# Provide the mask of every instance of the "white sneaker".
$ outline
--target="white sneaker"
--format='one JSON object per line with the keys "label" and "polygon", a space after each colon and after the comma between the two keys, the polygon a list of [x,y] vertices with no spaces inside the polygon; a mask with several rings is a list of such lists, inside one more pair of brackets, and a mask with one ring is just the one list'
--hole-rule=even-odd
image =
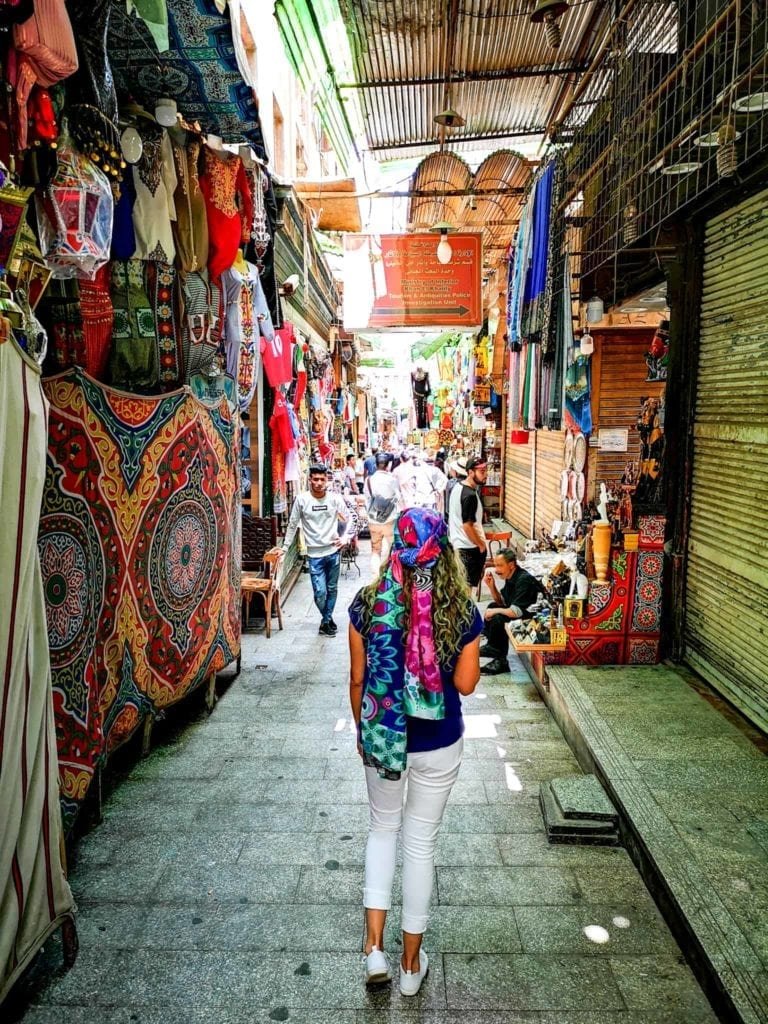
{"label": "white sneaker", "polygon": [[403,996],[414,996],[418,994],[422,983],[429,971],[429,963],[427,955],[422,948],[419,952],[420,964],[420,970],[417,972],[405,971],[400,963],[400,991]]}
{"label": "white sneaker", "polygon": [[371,951],[366,957],[366,977],[365,982],[367,986],[372,986],[381,985],[392,980],[392,975],[386,955],[375,946],[373,946]]}

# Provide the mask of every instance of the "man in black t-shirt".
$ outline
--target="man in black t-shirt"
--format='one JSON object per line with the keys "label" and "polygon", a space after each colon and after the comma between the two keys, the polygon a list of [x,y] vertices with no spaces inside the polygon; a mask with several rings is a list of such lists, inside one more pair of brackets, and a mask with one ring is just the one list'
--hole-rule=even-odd
{"label": "man in black t-shirt", "polygon": [[507,548],[494,557],[494,569],[504,582],[500,591],[492,573],[486,573],[485,580],[491,592],[492,600],[485,613],[484,635],[487,641],[480,651],[480,657],[491,657],[493,660],[481,668],[481,674],[492,675],[509,672],[507,658],[509,643],[506,626],[510,619],[523,618],[528,607],[536,602],[538,595],[542,590],[540,582],[517,564],[517,554],[512,550]]}

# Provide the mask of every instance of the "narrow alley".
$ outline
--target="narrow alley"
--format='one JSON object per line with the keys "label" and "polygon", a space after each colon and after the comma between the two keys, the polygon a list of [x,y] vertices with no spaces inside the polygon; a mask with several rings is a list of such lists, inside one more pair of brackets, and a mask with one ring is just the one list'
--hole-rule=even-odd
{"label": "narrow alley", "polygon": [[[244,634],[243,674],[223,689],[210,719],[199,700],[175,710],[147,760],[138,760],[138,743],[117,762],[102,822],[80,840],[70,878],[79,909],[80,954],[74,968],[64,974],[58,932],[15,997],[10,1017],[28,1024],[260,1024],[278,1020],[299,1024],[442,1024],[453,1021],[471,1024],[705,1024],[715,1017],[624,849],[548,845],[538,804],[539,781],[581,771],[522,667],[512,658],[512,674],[484,680],[465,703],[467,745],[461,775],[452,793],[439,840],[433,914],[424,945],[432,956],[430,975],[416,999],[403,999],[395,985],[367,993],[362,976],[362,866],[367,816],[365,787],[347,703],[347,647],[343,627],[337,638],[319,638],[309,579],[303,575],[286,606],[285,629],[267,640],[261,631]],[[359,584],[354,570],[340,582],[339,621]],[[394,963],[398,954],[398,914],[395,905],[386,945]]]}

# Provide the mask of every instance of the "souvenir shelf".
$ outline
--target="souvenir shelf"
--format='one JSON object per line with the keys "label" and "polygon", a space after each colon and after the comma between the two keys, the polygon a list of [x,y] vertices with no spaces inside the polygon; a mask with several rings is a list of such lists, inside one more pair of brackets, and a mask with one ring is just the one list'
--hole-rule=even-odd
{"label": "souvenir shelf", "polygon": [[568,634],[565,628],[557,627],[550,630],[550,643],[546,644],[534,644],[519,642],[510,628],[510,626],[507,626],[507,632],[513,647],[516,653],[545,653],[562,652],[566,651],[568,642]]}

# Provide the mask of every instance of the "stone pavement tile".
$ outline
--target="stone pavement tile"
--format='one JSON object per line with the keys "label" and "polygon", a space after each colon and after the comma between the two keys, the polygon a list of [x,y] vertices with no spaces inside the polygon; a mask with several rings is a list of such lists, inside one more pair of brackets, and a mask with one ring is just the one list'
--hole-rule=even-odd
{"label": "stone pavement tile", "polygon": [[417,1011],[423,1008],[445,1007],[445,991],[441,957],[435,953],[431,959],[429,975],[416,998],[406,999],[401,996],[396,984],[369,991],[363,985],[363,961],[360,953],[309,953],[305,956],[298,954],[267,958],[274,967],[276,988],[274,1002],[288,1007],[319,1008],[364,1008],[405,1007]]}
{"label": "stone pavement tile", "polygon": [[[292,902],[317,904],[350,904],[362,906],[364,872],[362,866],[350,867],[340,865],[336,867],[302,867],[300,882]],[[401,874],[399,866],[395,875],[392,897],[394,905],[399,904],[401,899]],[[330,865],[337,863],[329,860]]]}
{"label": "stone pavement tile", "polygon": [[343,734],[331,735],[326,736],[319,736],[312,739],[292,738],[287,738],[281,750],[281,756],[285,757],[306,758],[317,758],[348,757],[355,750],[356,744],[352,736],[348,738]]}
{"label": "stone pavement tile", "polygon": [[322,778],[290,779],[279,781],[273,780],[267,784],[265,791],[267,800],[280,804],[292,804],[296,805],[307,804],[314,806],[325,800],[332,798],[342,804],[368,803],[364,775],[356,780],[335,780],[331,788]]}
{"label": "stone pavement tile", "polygon": [[441,833],[438,838],[435,856],[435,864],[439,865],[460,867],[461,866],[502,866],[502,860],[497,835],[493,833],[481,834]]}
{"label": "stone pavement tile", "polygon": [[238,862],[241,867],[273,864],[319,866],[319,842],[316,834],[308,833],[288,833],[258,832],[247,838],[243,846]]}
{"label": "stone pavement tile", "polygon": [[220,901],[234,901],[277,904],[294,901],[294,897],[299,881],[300,867],[273,865],[262,867],[234,864],[220,871],[192,867],[188,871],[174,864],[166,868],[157,886],[157,898],[166,903],[197,903]]}
{"label": "stone pavement tile", "polygon": [[564,906],[515,907],[514,913],[524,952],[539,955],[591,956],[658,955],[675,956],[678,951],[676,943],[654,905],[649,901],[639,906],[628,904]]}
{"label": "stone pavement tile", "polygon": [[448,804],[445,813],[441,833],[491,833],[540,832],[544,830],[543,820],[538,803],[532,800],[523,800],[518,803],[498,803],[478,807]]}
{"label": "stone pavement tile", "polygon": [[306,830],[310,819],[310,809],[301,805],[280,804],[263,799],[266,784],[259,783],[238,793],[239,799],[227,803],[227,797],[231,797],[231,787],[223,786],[217,790],[217,801],[197,808],[194,817],[192,827],[201,831],[218,830],[270,831],[281,832],[293,831],[298,832]]}
{"label": "stone pavement tile", "polygon": [[74,869],[70,874],[69,881],[75,899],[139,902],[149,900],[156,891],[169,862],[161,860],[146,863],[138,862],[127,864],[118,871],[113,865],[96,865]]}
{"label": "stone pavement tile", "polygon": [[448,1010],[414,1014],[396,1011],[362,1010],[357,1012],[355,1024],[713,1024],[713,1018],[709,1016],[705,1018],[698,1014],[675,1016],[662,1011],[644,1011],[639,1014],[622,1010],[589,1011],[585,1010],[560,1010],[552,1012],[501,1010],[483,1010],[475,1012],[465,1010]]}
{"label": "stone pavement tile", "polygon": [[[494,908],[469,906],[462,907],[438,906],[432,909],[424,943],[426,949],[442,953],[506,954],[523,952],[516,926],[513,909],[509,907]],[[385,948],[390,951],[390,958],[393,965],[397,963],[403,949],[399,921],[388,918],[385,936]]]}
{"label": "stone pavement tile", "polygon": [[507,867],[457,868],[439,867],[437,869],[439,905],[477,906],[562,905],[582,902],[580,893],[571,870],[557,867],[536,868],[528,867]]}
{"label": "stone pavement tile", "polygon": [[317,863],[323,865],[328,861],[336,861],[342,866],[359,866],[364,863],[365,851],[367,840],[367,832],[355,832],[344,831],[333,833],[314,833],[318,844],[318,854]]}
{"label": "stone pavement tile", "polygon": [[135,835],[142,833],[175,832],[189,827],[196,821],[202,805],[199,798],[194,801],[174,803],[170,797],[172,791],[170,787],[165,801],[152,803],[137,803],[133,805],[119,806],[111,803],[104,809],[102,827],[122,833]]}
{"label": "stone pavement tile", "polygon": [[518,738],[522,740],[528,740],[535,741],[551,739],[563,739],[562,732],[554,719],[550,718],[546,720],[535,722],[523,722],[516,720],[516,729]]}
{"label": "stone pavement tile", "polygon": [[[114,928],[104,921],[96,927],[107,927],[99,936],[110,947],[185,950],[223,950],[263,952],[308,951],[359,951],[361,947],[363,922],[362,907],[342,906],[283,905],[277,912],[273,905],[245,904],[170,906],[155,906],[144,910],[140,927],[130,925],[122,947],[116,941],[117,923]],[[92,936],[93,925],[88,920],[86,934]],[[93,916],[93,908],[88,908],[84,917]]]}
{"label": "stone pavement tile", "polygon": [[465,805],[478,806],[487,803],[486,793],[484,787],[484,782],[477,780],[471,780],[460,776],[458,780],[454,785],[450,795],[449,802],[452,806],[461,805]]}
{"label": "stone pavement tile", "polygon": [[617,903],[643,901],[648,897],[648,891],[639,873],[628,857],[625,861],[614,864],[610,872],[606,872],[602,865],[588,865],[584,864],[574,865],[573,870],[577,883],[586,903]]}
{"label": "stone pavement tile", "polygon": [[319,1010],[278,1007],[255,1009],[246,1007],[213,1005],[191,1006],[143,1004],[118,1008],[67,1006],[64,1016],[60,1007],[33,1007],[24,1018],[24,1023],[37,1024],[272,1024],[276,1021],[287,1021],[291,1024],[356,1024],[356,1010]]}
{"label": "stone pavement tile", "polygon": [[524,955],[484,956],[446,954],[444,958],[447,1001],[449,1007],[483,1008],[505,1010],[528,1010],[623,1009],[625,1005],[607,962],[579,957],[536,957]]}
{"label": "stone pavement tile", "polygon": [[282,781],[283,779],[310,780],[323,779],[328,761],[324,758],[297,758],[282,756],[277,757],[252,755],[250,759],[234,762],[227,768],[227,779],[231,785],[233,792],[238,792],[241,788],[255,781]]}
{"label": "stone pavement tile", "polygon": [[185,951],[164,950],[161,954],[154,950],[135,950],[130,957],[130,970],[125,969],[125,954],[120,952],[100,953],[98,966],[89,958],[80,957],[71,971],[45,991],[39,1002],[58,1005],[90,1003],[95,1006],[126,1006],[145,1003],[168,1004],[172,1012],[206,1003],[211,1006],[262,1007],[270,1005],[276,982],[276,963],[268,957],[254,957],[251,953],[198,951],[192,957]]}
{"label": "stone pavement tile", "polygon": [[[345,804],[340,803],[336,804],[323,803],[306,809],[310,815],[309,831],[318,832],[330,832],[342,834],[367,831],[369,823],[369,810],[367,802],[363,803]],[[325,796],[326,800],[330,798],[335,790],[335,784],[333,790],[329,789]]]}
{"label": "stone pavement tile", "polygon": [[699,1014],[702,1021],[714,1023],[716,1019],[707,1000],[688,967],[680,958],[662,958],[655,956],[613,958],[610,963],[617,984],[628,1007],[633,1010],[642,1011],[664,1010],[673,1014],[678,1013],[680,1019],[688,1019],[685,1015]]}
{"label": "stone pavement tile", "polygon": [[113,789],[105,794],[103,800],[103,809],[105,813],[115,810],[141,805],[145,806],[169,804],[177,805],[181,804],[194,805],[204,801],[208,787],[190,786],[182,782],[168,783],[161,779],[145,780],[124,779],[118,782]]}
{"label": "stone pavement tile", "polygon": [[503,863],[510,865],[549,865],[567,867],[582,865],[598,867],[609,874],[618,863],[620,871],[632,864],[625,850],[617,847],[588,846],[564,844],[550,844],[544,832],[520,833],[513,835],[498,835],[498,841]]}

